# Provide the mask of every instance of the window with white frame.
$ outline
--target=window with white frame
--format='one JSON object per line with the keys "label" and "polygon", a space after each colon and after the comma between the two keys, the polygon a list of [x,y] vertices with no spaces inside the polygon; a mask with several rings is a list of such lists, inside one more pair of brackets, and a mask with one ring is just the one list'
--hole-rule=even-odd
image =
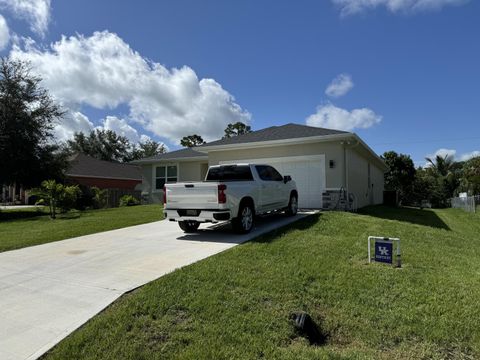
{"label": "window with white frame", "polygon": [[177,182],[178,178],[177,175],[178,171],[177,169],[177,165],[164,165],[160,166],[156,166],[155,171],[155,188],[158,190],[162,190],[165,183],[170,183]]}

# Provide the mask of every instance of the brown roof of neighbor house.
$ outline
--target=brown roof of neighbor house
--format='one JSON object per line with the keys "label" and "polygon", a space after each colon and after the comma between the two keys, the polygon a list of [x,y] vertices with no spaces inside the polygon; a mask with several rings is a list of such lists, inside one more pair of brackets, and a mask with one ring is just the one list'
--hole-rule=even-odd
{"label": "brown roof of neighbor house", "polygon": [[311,137],[324,136],[340,134],[349,134],[349,132],[303,125],[292,123],[280,126],[274,126],[245,134],[228,138],[218,140],[199,146],[198,148],[222,145],[228,145],[259,142],[300,138]]}
{"label": "brown roof of neighbor house", "polygon": [[76,176],[81,177],[104,178],[114,179],[137,180],[141,181],[142,180],[140,167],[129,164],[118,163],[100,160],[81,153],[78,153],[70,158],[70,166],[66,173],[67,176],[74,177]]}

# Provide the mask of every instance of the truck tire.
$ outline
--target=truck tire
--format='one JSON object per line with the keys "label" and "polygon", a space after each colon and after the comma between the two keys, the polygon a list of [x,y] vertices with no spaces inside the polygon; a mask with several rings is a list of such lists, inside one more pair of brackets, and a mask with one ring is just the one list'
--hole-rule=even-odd
{"label": "truck tire", "polygon": [[200,224],[198,221],[194,221],[188,220],[190,221],[179,221],[178,223],[180,228],[186,233],[192,233],[198,230],[198,228]]}
{"label": "truck tire", "polygon": [[252,230],[254,222],[254,210],[252,205],[248,203],[242,203],[239,210],[238,217],[232,220],[232,224],[235,232],[240,234],[244,234],[248,233]]}
{"label": "truck tire", "polygon": [[290,196],[290,198],[288,206],[285,212],[287,216],[294,216],[297,214],[298,210],[298,199],[296,194],[292,193]]}

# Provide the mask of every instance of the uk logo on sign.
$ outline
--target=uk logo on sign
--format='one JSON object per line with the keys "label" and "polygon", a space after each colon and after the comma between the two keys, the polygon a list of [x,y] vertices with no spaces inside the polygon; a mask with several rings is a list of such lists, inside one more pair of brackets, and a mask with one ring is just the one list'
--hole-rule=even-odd
{"label": "uk logo on sign", "polygon": [[392,250],[393,252],[393,244],[390,242],[375,241],[375,261],[379,262],[390,263],[390,265],[393,261]]}

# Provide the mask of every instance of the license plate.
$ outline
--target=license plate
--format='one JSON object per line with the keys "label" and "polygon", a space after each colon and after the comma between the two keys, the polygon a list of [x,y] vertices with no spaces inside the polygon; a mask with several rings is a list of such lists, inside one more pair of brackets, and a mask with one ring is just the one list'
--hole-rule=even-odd
{"label": "license plate", "polygon": [[187,210],[186,213],[187,216],[196,216],[198,215],[197,210]]}

